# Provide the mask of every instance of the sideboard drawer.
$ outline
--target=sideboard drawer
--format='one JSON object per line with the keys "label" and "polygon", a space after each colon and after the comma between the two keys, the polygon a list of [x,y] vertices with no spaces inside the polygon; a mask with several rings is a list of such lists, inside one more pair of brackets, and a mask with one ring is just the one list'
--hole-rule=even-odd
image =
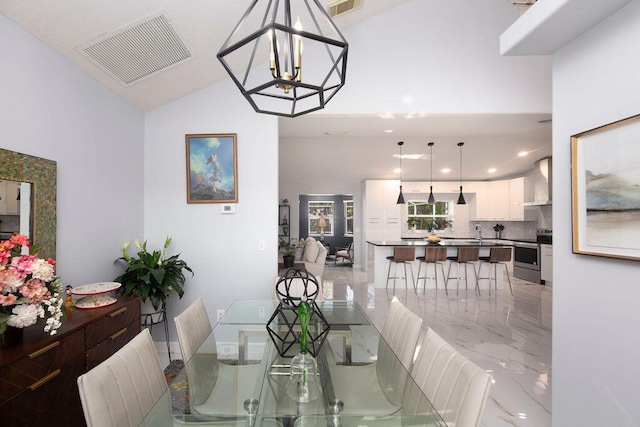
{"label": "sideboard drawer", "polygon": [[140,304],[139,300],[135,299],[128,304],[115,309],[100,319],[86,326],[86,348],[90,348],[107,339],[124,328],[129,324],[135,321],[140,323]]}
{"label": "sideboard drawer", "polygon": [[93,368],[105,360],[136,336],[140,331],[140,323],[136,320],[115,333],[95,346],[87,350],[86,355],[86,367],[87,371]]}
{"label": "sideboard drawer", "polygon": [[60,367],[41,377],[35,379],[23,390],[18,394],[0,405],[0,411],[3,427],[28,427],[63,426],[67,427],[86,426],[77,387],[77,377],[84,372],[84,357],[79,355]]}
{"label": "sideboard drawer", "polygon": [[0,369],[0,402],[4,401],[40,379],[46,376],[78,355],[84,353],[84,330],[80,329],[62,338],[33,351],[29,353],[24,357]]}

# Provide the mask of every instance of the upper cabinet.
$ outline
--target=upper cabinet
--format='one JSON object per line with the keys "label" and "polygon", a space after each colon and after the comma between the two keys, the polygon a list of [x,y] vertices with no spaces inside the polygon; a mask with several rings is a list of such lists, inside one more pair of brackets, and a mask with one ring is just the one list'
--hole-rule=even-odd
{"label": "upper cabinet", "polygon": [[509,216],[511,221],[536,221],[536,210],[524,207],[523,204],[525,201],[525,176],[509,180],[509,197],[510,195]]}
{"label": "upper cabinet", "polygon": [[510,220],[509,211],[509,196],[510,192],[509,185],[509,181],[488,181],[475,183],[476,191],[476,216],[475,220],[486,221],[491,220],[502,221],[506,221]]}
{"label": "upper cabinet", "polygon": [[524,177],[520,177],[509,180],[491,181],[475,183],[476,187],[476,215],[475,220],[482,221],[531,221],[535,220],[535,211],[523,207],[525,186]]}

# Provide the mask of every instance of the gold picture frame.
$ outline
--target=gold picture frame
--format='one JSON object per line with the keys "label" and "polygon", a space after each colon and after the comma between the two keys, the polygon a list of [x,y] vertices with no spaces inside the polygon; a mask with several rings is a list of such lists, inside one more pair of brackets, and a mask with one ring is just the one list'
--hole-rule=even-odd
{"label": "gold picture frame", "polygon": [[572,227],[573,253],[580,254],[625,259],[640,260],[640,114],[571,136],[572,182]]}
{"label": "gold picture frame", "polygon": [[187,188],[187,203],[238,203],[237,148],[237,134],[188,134],[185,136],[186,150]]}

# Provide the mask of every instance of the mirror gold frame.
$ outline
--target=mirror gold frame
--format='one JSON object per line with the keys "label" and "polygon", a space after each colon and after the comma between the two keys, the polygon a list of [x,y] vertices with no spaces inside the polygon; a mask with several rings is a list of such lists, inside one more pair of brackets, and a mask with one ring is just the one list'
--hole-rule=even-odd
{"label": "mirror gold frame", "polygon": [[33,217],[32,244],[37,245],[39,257],[44,258],[50,257],[56,259],[56,232],[57,224],[56,207],[57,177],[57,162],[3,149],[0,149],[0,179],[22,182],[28,182],[32,184],[32,213]]}

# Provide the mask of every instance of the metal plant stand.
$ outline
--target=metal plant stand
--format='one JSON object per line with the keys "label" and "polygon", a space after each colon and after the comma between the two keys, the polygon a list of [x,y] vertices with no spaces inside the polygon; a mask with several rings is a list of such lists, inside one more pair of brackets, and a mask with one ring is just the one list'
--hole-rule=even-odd
{"label": "metal plant stand", "polygon": [[155,325],[163,324],[164,328],[166,344],[168,353],[169,361],[172,361],[170,346],[168,325],[166,311],[166,307],[164,303],[160,311],[149,313],[141,313],[141,326],[144,328],[149,328],[151,334],[152,333],[154,324]]}

